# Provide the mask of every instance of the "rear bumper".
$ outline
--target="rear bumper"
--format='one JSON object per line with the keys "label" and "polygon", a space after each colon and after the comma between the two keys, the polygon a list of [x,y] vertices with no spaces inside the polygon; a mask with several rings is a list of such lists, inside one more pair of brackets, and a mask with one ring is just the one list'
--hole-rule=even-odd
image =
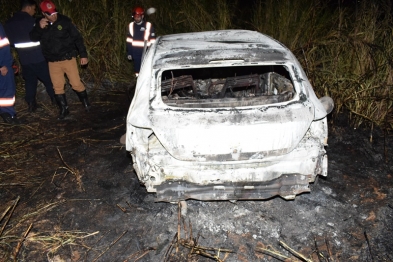
{"label": "rear bumper", "polygon": [[156,187],[157,191],[157,201],[174,202],[190,199],[205,200],[240,200],[267,199],[272,197],[278,195],[286,199],[294,199],[297,194],[310,191],[308,179],[304,175],[291,174],[287,174],[273,180],[265,182],[247,182],[225,183],[214,185],[200,185],[183,181],[167,181]]}
{"label": "rear bumper", "polygon": [[210,200],[266,199],[276,195],[279,195],[286,199],[292,199],[298,194],[309,191],[309,183],[314,182],[317,175],[326,175],[327,169],[327,157],[324,147],[317,138],[304,138],[296,149],[287,154],[280,156],[272,156],[261,159],[244,161],[202,162],[180,161],[174,158],[165,150],[152,150],[148,153],[141,150],[136,150],[132,152],[134,167],[139,179],[146,187],[147,191],[157,193],[157,200],[171,202],[188,199]]}

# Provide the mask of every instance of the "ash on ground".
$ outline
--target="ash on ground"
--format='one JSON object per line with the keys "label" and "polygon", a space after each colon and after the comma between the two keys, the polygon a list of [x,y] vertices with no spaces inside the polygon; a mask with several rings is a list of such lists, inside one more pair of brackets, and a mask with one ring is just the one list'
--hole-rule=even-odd
{"label": "ash on ground", "polygon": [[127,87],[113,87],[111,91],[97,90],[89,92],[92,108],[89,113],[85,112],[75,94],[67,90],[71,115],[62,121],[56,120],[58,109],[40,93],[39,111],[29,114],[23,99],[18,98],[16,106],[19,118],[25,123],[17,126],[0,124],[1,163],[0,180],[1,217],[0,226],[0,261],[8,261],[16,256],[18,261],[247,261],[280,261],[277,254],[288,257],[295,257],[283,244],[313,261],[393,261],[393,179],[392,175],[393,141],[391,134],[369,129],[353,129],[346,120],[331,120],[329,124],[328,173],[327,178],[319,177],[311,187],[311,193],[299,195],[291,202],[278,197],[263,201],[211,202],[187,200],[187,213],[179,217],[179,207],[175,204],[155,202],[153,194],[148,194],[138,181],[132,167],[132,159],[118,140],[125,132],[125,122],[130,101]]}

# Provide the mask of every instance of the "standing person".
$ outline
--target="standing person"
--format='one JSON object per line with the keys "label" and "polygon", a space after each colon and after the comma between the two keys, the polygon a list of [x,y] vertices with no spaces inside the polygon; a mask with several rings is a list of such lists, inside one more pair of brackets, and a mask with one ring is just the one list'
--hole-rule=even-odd
{"label": "standing person", "polygon": [[28,105],[28,111],[32,112],[36,111],[37,107],[36,97],[38,80],[42,82],[46,88],[46,91],[53,104],[55,100],[54,95],[53,85],[50,78],[48,64],[42,53],[41,47],[39,42],[31,42],[29,34],[35,24],[35,20],[33,17],[36,12],[37,5],[35,0],[21,0],[21,10],[13,15],[6,23],[4,26],[6,33],[11,45],[15,47],[18,54],[22,70],[22,75],[25,81],[25,99]]}
{"label": "standing person", "polygon": [[127,58],[134,61],[134,70],[136,77],[139,75],[142,59],[143,53],[151,44],[155,42],[155,30],[153,26],[150,22],[144,21],[144,9],[141,7],[135,7],[132,12],[133,17],[134,21],[129,24],[127,36]]}
{"label": "standing person", "polygon": [[10,49],[10,44],[2,24],[0,22],[0,114],[4,121],[4,122],[12,124],[17,124],[19,123],[16,116],[16,112],[14,108],[16,88],[15,83],[14,75],[12,67],[13,62],[13,58]]}
{"label": "standing person", "polygon": [[81,81],[79,74],[76,57],[79,51],[80,61],[80,65],[88,65],[87,51],[81,35],[69,17],[63,15],[58,13],[54,3],[49,0],[44,0],[40,5],[41,10],[44,17],[36,24],[30,34],[31,41],[40,41],[43,53],[49,65],[49,70],[55,93],[55,98],[60,110],[58,119],[64,119],[69,113],[64,87],[65,83],[64,73],[68,77],[71,87],[75,91],[86,110],[89,111],[90,105],[85,87]]}

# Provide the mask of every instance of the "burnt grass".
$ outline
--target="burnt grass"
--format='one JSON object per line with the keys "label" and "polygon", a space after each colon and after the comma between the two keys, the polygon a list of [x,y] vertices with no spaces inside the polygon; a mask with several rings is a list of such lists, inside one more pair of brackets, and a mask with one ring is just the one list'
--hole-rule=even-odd
{"label": "burnt grass", "polygon": [[378,130],[349,127],[346,117],[338,117],[329,121],[329,145],[327,149],[329,158],[328,177],[320,177],[311,186],[311,193],[298,195],[295,200],[287,201],[279,197],[261,201],[211,202],[188,200],[186,209],[180,215],[178,204],[154,202],[154,194],[148,194],[138,181],[132,167],[132,159],[118,140],[125,131],[125,123],[130,101],[128,87],[117,87],[88,90],[92,104],[90,112],[85,112],[75,94],[68,88],[67,95],[71,114],[63,121],[57,120],[58,109],[50,103],[41,89],[38,96],[39,110],[30,114],[22,98],[17,98],[16,109],[23,124],[12,126],[0,123],[0,261],[284,261],[286,256],[294,259],[302,255],[310,261],[393,261],[393,160],[392,135]]}

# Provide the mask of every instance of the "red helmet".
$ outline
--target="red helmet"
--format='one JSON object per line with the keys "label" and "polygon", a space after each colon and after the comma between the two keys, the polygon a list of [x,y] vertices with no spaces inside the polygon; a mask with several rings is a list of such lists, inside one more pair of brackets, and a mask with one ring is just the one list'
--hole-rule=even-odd
{"label": "red helmet", "polygon": [[132,14],[133,16],[138,15],[144,15],[144,9],[141,7],[136,7],[132,10]]}

